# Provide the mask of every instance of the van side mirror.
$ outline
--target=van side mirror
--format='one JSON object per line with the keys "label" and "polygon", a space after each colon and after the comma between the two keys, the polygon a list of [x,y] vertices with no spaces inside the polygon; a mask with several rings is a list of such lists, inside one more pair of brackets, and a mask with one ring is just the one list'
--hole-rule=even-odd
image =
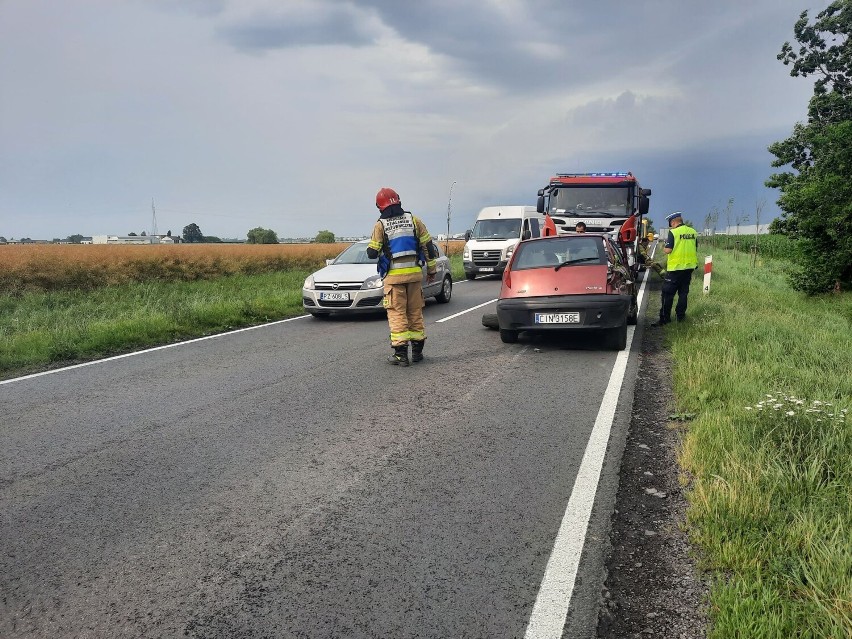
{"label": "van side mirror", "polygon": [[540,213],[544,213],[545,211],[545,199],[543,195],[539,195],[537,201],[537,212]]}
{"label": "van side mirror", "polygon": [[466,242],[470,240],[471,236],[471,231],[469,230],[467,230],[464,235],[464,238]]}
{"label": "van side mirror", "polygon": [[327,266],[333,264],[334,260],[334,258],[328,258],[324,261]]}

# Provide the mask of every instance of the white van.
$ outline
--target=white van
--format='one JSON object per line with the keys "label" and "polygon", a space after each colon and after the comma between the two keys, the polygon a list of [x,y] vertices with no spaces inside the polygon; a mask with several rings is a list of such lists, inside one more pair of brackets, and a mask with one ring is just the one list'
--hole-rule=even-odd
{"label": "white van", "polygon": [[467,279],[471,280],[480,274],[502,273],[511,257],[515,247],[521,240],[540,236],[544,225],[545,216],[537,211],[535,206],[510,205],[485,207],[479,212],[474,227],[468,236],[463,252],[463,266]]}

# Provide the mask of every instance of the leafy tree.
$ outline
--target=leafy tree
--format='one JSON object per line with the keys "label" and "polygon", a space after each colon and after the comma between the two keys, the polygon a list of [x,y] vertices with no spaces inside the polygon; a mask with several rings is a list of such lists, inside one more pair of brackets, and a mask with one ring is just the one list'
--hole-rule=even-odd
{"label": "leafy tree", "polygon": [[277,233],[272,230],[257,227],[247,232],[247,243],[252,244],[275,244],[279,243]]}
{"label": "leafy tree", "polygon": [[129,232],[128,235],[128,237],[136,237],[137,235],[137,233],[133,232]]}
{"label": "leafy tree", "polygon": [[325,230],[320,230],[316,236],[314,241],[317,243],[335,243],[335,235],[331,231]]}
{"label": "leafy tree", "polygon": [[216,236],[204,236],[204,240],[202,240],[206,243],[222,243],[222,239]]}
{"label": "leafy tree", "polygon": [[196,223],[191,223],[183,228],[182,235],[183,241],[187,243],[200,243],[204,241],[204,237],[199,227]]}
{"label": "leafy tree", "polygon": [[79,244],[83,241],[84,237],[83,235],[77,234],[71,234],[73,235],[69,235],[66,239],[67,242],[75,244]]}
{"label": "leafy tree", "polygon": [[148,235],[147,234],[145,231],[142,231],[140,235],[140,236],[144,237]]}
{"label": "leafy tree", "polygon": [[0,243],[7,243],[8,241],[4,236],[0,236]]}
{"label": "leafy tree", "polygon": [[167,237],[171,237],[172,235],[172,231],[170,230],[168,230],[166,235]]}
{"label": "leafy tree", "polygon": [[775,227],[798,237],[798,269],[791,277],[791,283],[797,289],[813,294],[840,289],[852,281],[852,43],[848,40],[852,27],[852,0],[835,0],[809,24],[807,11],[803,12],[793,28],[800,47],[795,52],[790,42],[785,42],[777,59],[790,66],[793,77],[816,76],[813,96],[809,102],[807,122],[794,125],[792,134],[788,139],[770,145],[769,150],[777,158],[771,163],[775,167],[789,166],[794,170],[771,175],[766,185],[780,190],[778,204],[784,214]]}

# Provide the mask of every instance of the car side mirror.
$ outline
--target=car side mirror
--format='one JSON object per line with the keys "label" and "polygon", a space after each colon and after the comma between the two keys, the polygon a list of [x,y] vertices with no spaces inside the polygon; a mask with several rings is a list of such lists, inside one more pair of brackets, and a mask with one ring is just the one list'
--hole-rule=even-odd
{"label": "car side mirror", "polygon": [[333,264],[334,260],[334,258],[328,258],[324,261],[327,266]]}

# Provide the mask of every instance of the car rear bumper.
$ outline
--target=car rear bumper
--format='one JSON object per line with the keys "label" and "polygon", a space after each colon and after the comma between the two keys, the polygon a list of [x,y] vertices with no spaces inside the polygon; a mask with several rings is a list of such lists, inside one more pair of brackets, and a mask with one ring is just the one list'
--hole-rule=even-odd
{"label": "car rear bumper", "polygon": [[[544,331],[555,330],[611,329],[625,324],[631,300],[630,295],[612,295],[592,294],[543,297],[503,299],[497,301],[497,314],[500,328],[519,331],[526,330]],[[536,322],[536,313],[579,313],[579,323],[567,323],[545,324]]]}

